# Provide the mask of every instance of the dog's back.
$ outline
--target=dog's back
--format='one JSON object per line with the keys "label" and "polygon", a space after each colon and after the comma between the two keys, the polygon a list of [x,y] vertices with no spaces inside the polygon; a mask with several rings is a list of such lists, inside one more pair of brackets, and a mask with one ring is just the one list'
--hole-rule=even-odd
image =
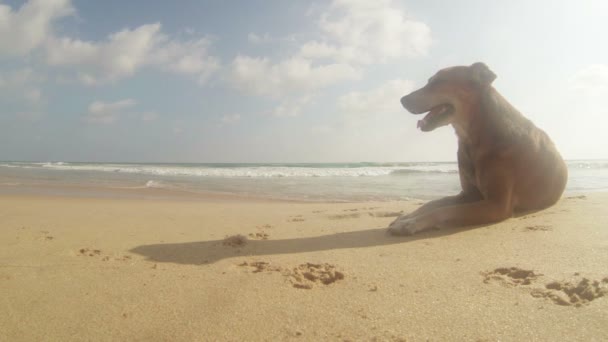
{"label": "dog's back", "polygon": [[477,148],[488,149],[488,153],[507,155],[511,165],[505,166],[511,169],[515,180],[514,197],[514,208],[527,210],[544,208],[554,204],[558,201],[565,188],[567,180],[567,166],[548,135],[518,111],[492,87],[481,96],[480,112],[477,117],[478,123],[472,122],[473,125],[479,125],[480,143],[486,146],[471,146],[473,149]]}

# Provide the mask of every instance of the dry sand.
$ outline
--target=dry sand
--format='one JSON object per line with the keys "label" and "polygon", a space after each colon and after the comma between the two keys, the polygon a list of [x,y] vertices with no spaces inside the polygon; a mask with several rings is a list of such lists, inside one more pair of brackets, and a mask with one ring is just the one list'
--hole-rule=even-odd
{"label": "dry sand", "polygon": [[386,236],[385,228],[401,210],[409,211],[420,204],[416,202],[364,203],[285,203],[235,200],[200,201],[72,198],[0,195],[0,341],[142,340],[197,341],[291,340],[414,341],[437,340],[500,341],[544,340],[608,340],[608,193],[598,193],[563,199],[558,205],[543,211],[514,218],[502,223],[471,229],[444,229],[407,237]]}

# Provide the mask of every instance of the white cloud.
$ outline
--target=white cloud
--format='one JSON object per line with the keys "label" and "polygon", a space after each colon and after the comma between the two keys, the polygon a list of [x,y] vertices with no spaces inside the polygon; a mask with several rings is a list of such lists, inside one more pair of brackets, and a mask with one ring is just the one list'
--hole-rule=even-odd
{"label": "white cloud", "polygon": [[399,99],[414,89],[413,82],[408,80],[396,79],[398,80],[392,80],[381,86],[376,89],[364,92],[351,92],[340,97],[337,102],[338,108],[348,113],[369,114],[374,114],[390,112],[396,112],[402,109]]}
{"label": "white cloud", "polygon": [[[426,54],[431,44],[430,30],[427,25],[408,16],[390,0],[371,1],[355,0],[334,0],[320,15],[318,24],[320,39],[305,41],[291,56],[275,62],[265,57],[236,56],[229,69],[228,79],[236,89],[249,94],[273,98],[282,100],[271,112],[277,116],[297,116],[317,91],[326,87],[349,81],[362,79],[363,67],[373,63],[380,63],[399,58],[419,56]],[[356,111],[364,111],[374,107],[374,110],[383,110],[389,106],[381,101],[382,94],[369,94],[351,93],[341,99],[341,105],[347,107],[357,107]],[[250,33],[247,38],[253,43],[265,41],[268,37]]]}
{"label": "white cloud", "polygon": [[138,102],[130,98],[114,102],[93,101],[88,108],[88,113],[85,119],[88,123],[103,124],[111,124],[116,122],[122,118],[127,118],[137,120],[144,122],[151,122],[157,120],[159,116],[156,112],[150,111],[141,112],[134,109]]}
{"label": "white cloud", "polygon": [[269,34],[267,33],[260,35],[253,33],[250,32],[247,37],[249,42],[253,44],[260,44],[269,42],[272,40]]}
{"label": "white cloud", "polygon": [[21,87],[28,84],[39,83],[44,81],[46,79],[44,77],[37,73],[31,68],[28,67],[24,68],[18,69],[3,73],[0,73],[0,86],[17,86]]}
{"label": "white cloud", "polygon": [[[608,122],[608,111],[605,104],[608,93],[608,65],[597,64],[593,64],[579,70],[570,78],[569,83],[570,88],[565,95],[559,98],[564,103],[562,108],[568,108],[567,113],[577,112],[577,115],[567,115],[567,118],[574,121],[579,128],[587,126],[587,130],[597,131],[597,136],[606,136],[600,132]],[[582,129],[579,131],[586,131]]]}
{"label": "white cloud", "polygon": [[173,124],[171,130],[174,135],[179,135],[185,131],[184,126],[184,121],[181,120],[177,120],[173,122]]}
{"label": "white cloud", "polygon": [[[606,149],[596,147],[608,146],[608,135],[604,132],[608,124],[608,110],[605,103],[608,96],[608,64],[594,64],[582,68],[573,74],[563,85],[558,92],[545,99],[544,105],[549,116],[543,117],[544,121],[540,126],[548,132],[565,158],[574,158],[578,159],[591,158],[606,158]],[[541,114],[544,108],[540,107]]]}
{"label": "white cloud", "polygon": [[7,102],[20,103],[28,107],[37,107],[43,102],[44,98],[42,92],[39,88],[40,83],[46,79],[31,68],[22,68],[6,72],[0,72],[0,100]]}
{"label": "white cloud", "polygon": [[328,134],[333,132],[334,130],[331,126],[327,125],[315,125],[317,126],[312,126],[310,129],[311,133],[316,134]]}
{"label": "white cloud", "polygon": [[241,118],[241,115],[237,114],[228,114],[221,117],[220,121],[222,125],[226,125],[235,124],[239,122]]}
{"label": "white cloud", "polygon": [[26,100],[30,103],[38,103],[40,102],[42,98],[42,94],[39,88],[31,88],[29,89],[25,89],[23,95]]}
{"label": "white cloud", "polygon": [[215,71],[219,68],[219,60],[207,53],[211,43],[210,39],[205,37],[193,40],[183,41],[172,39],[161,32],[161,25],[157,23],[140,26],[134,29],[126,29],[109,35],[105,41],[94,42],[68,38],[48,38],[46,45],[46,55],[48,64],[55,66],[63,66],[77,69],[79,79],[84,83],[90,85],[115,81],[132,75],[143,67],[153,67],[181,74],[193,75],[201,84]]}
{"label": "white cloud", "polygon": [[116,102],[112,102],[108,103],[101,101],[95,101],[89,105],[88,112],[86,119],[88,122],[93,123],[109,124],[113,123],[118,120],[119,116],[127,114],[126,110],[135,106],[137,102],[132,99],[125,99]]}
{"label": "white cloud", "polygon": [[147,111],[149,112],[144,112],[139,115],[141,120],[141,121],[148,122],[154,121],[158,119],[158,114],[155,112]]}
{"label": "white cloud", "polygon": [[19,119],[27,121],[37,121],[41,119],[45,116],[45,113],[44,113],[40,111],[33,110],[31,111],[25,111],[17,112],[16,115]]}
{"label": "white cloud", "polygon": [[177,73],[196,76],[199,83],[206,82],[210,75],[218,70],[220,66],[219,59],[209,54],[209,49],[212,43],[211,39],[207,37],[185,41],[172,40],[164,39],[168,41],[154,50],[150,59],[151,64],[155,64],[167,70]]}
{"label": "white cloud", "polygon": [[175,73],[189,75],[202,84],[218,69],[220,64],[217,58],[210,55],[209,51],[212,41],[209,37],[194,37],[194,32],[188,35],[188,40],[181,39],[179,35],[172,37],[162,32],[160,23],[147,24],[131,29],[127,28],[111,34],[103,41],[87,41],[72,37],[58,36],[54,33],[54,24],[60,19],[75,12],[69,0],[29,0],[15,12],[9,5],[0,4],[0,56],[24,56],[39,48],[48,65],[62,68],[72,75],[66,78],[77,78],[80,82],[90,85],[100,84],[119,80],[131,76],[144,67],[151,67]]}
{"label": "white cloud", "polygon": [[321,43],[317,41],[310,41],[300,46],[300,55],[306,58],[313,58],[320,59],[331,58],[333,59],[338,57],[339,59],[341,52],[336,46],[332,46],[326,43]]}
{"label": "white cloud", "polygon": [[60,18],[70,15],[74,12],[69,0],[29,0],[15,12],[9,5],[0,4],[0,56],[22,56],[39,47],[52,32],[52,24]]}
{"label": "white cloud", "polygon": [[250,44],[257,45],[273,43],[277,43],[289,45],[293,44],[297,42],[296,34],[290,34],[282,36],[275,36],[268,34],[270,33],[258,34],[253,32],[247,33],[247,40]]}
{"label": "white cloud", "polygon": [[[402,10],[394,6],[390,0],[371,1],[354,1],[336,0],[320,15],[319,26],[323,39],[309,41],[303,44],[295,54],[290,57],[277,62],[272,62],[267,58],[260,58],[245,56],[238,56],[232,61],[230,79],[236,88],[255,95],[270,96],[277,96],[295,91],[311,91],[342,82],[360,79],[362,72],[356,65],[380,62],[393,58],[424,55],[431,44],[430,30],[426,24],[407,17]],[[250,32],[248,40],[257,42],[263,38]]]}
{"label": "white cloud", "polygon": [[570,82],[571,88],[577,91],[581,91],[590,95],[600,95],[608,93],[608,65],[600,64],[593,64],[582,69],[575,73]]}
{"label": "white cloud", "polygon": [[132,30],[126,29],[110,35],[107,41],[95,43],[68,38],[50,39],[46,45],[47,62],[51,65],[58,66],[76,66],[85,67],[81,72],[81,79],[87,83],[92,83],[117,79],[132,75],[135,71],[146,63],[149,55],[155,45],[161,41],[160,30],[160,23],[148,25],[144,25]]}
{"label": "white cloud", "polygon": [[310,103],[312,99],[310,96],[300,96],[302,97],[290,98],[284,100],[272,111],[272,115],[279,117],[294,117],[300,115],[306,105]]}
{"label": "white cloud", "polygon": [[276,97],[296,92],[307,92],[348,80],[358,80],[361,76],[360,71],[346,64],[329,64],[316,66],[309,60],[298,58],[292,58],[273,64],[266,58],[256,58],[245,56],[237,56],[232,63],[231,68],[230,80],[237,89],[252,94],[265,96]]}
{"label": "white cloud", "polygon": [[320,15],[319,27],[324,35],[321,41],[314,40],[301,45],[300,54],[303,58],[320,59],[330,58],[336,61],[366,64],[382,62],[403,57],[412,57],[425,55],[430,47],[432,42],[430,30],[426,24],[407,16],[401,8],[395,7],[391,0],[366,1],[362,0],[334,0],[327,10]]}

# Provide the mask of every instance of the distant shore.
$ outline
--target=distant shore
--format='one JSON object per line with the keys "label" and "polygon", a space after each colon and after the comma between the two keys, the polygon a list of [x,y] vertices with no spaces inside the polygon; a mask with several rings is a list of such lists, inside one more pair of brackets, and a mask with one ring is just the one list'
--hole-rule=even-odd
{"label": "distant shore", "polygon": [[485,227],[434,230],[410,237],[389,237],[384,229],[399,213],[412,211],[422,201],[395,201],[339,203],[309,203],[223,198],[177,200],[160,196],[152,200],[129,197],[94,198],[57,195],[0,194],[0,288],[5,295],[0,297],[0,340],[375,340],[608,340],[608,235],[605,225],[608,220],[608,192],[566,195],[556,206]]}

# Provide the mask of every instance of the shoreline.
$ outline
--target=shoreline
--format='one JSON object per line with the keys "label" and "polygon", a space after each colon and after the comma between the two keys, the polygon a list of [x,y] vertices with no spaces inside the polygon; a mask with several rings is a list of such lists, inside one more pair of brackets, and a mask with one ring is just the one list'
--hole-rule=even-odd
{"label": "shoreline", "polygon": [[5,314],[0,316],[0,340],[295,340],[305,341],[322,340],[603,340],[608,339],[608,253],[607,211],[608,192],[566,196],[555,206],[486,226],[433,230],[409,237],[387,236],[386,227],[398,214],[416,209],[420,201],[328,203],[306,203],[220,200],[198,201],[24,196],[0,195],[0,290],[8,295],[0,297]]}
{"label": "shoreline", "polygon": [[87,185],[67,185],[63,184],[59,185],[46,184],[24,185],[4,185],[0,184],[0,196],[9,196],[29,198],[51,198],[68,199],[73,198],[119,200],[123,199],[128,200],[136,200],[159,201],[212,202],[216,201],[227,202],[233,201],[238,202],[262,202],[275,203],[280,202],[303,203],[346,203],[338,201],[322,201],[295,199],[286,199],[261,196],[249,196],[232,193],[226,193],[207,191],[199,191],[195,192],[191,191],[161,188],[147,187],[106,187]]}
{"label": "shoreline", "polygon": [[[319,204],[324,203],[330,204],[337,203],[364,203],[369,202],[380,203],[403,202],[426,202],[433,199],[443,197],[421,198],[409,197],[402,199],[389,198],[385,199],[346,199],[342,200],[321,198],[313,199],[279,197],[268,195],[247,195],[235,193],[207,191],[195,191],[155,187],[129,187],[64,184],[38,184],[34,183],[28,184],[0,183],[0,196],[8,196],[34,198],[72,198],[117,200],[122,199],[157,201],[192,201],[211,202],[218,201],[227,202],[234,201],[238,202],[299,203]],[[562,198],[583,194],[608,193],[608,190],[599,189],[594,191],[584,190],[566,190],[562,196]],[[458,193],[447,193],[443,196],[454,195]]]}

